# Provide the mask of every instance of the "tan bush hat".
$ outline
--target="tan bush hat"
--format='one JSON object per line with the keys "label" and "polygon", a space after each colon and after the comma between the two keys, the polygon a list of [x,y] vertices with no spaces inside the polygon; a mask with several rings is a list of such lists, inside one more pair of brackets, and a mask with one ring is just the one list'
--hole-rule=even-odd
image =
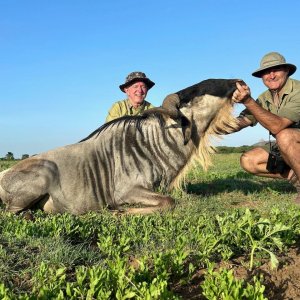
{"label": "tan bush hat", "polygon": [[134,82],[141,81],[145,83],[147,85],[148,89],[150,89],[156,84],[153,82],[148,78],[147,77],[145,73],[136,71],[129,74],[126,78],[125,83],[119,86],[119,87],[123,93],[124,91],[125,93],[124,89],[134,83]]}
{"label": "tan bush hat", "polygon": [[289,76],[293,74],[296,70],[298,68],[294,65],[289,63],[286,63],[284,56],[283,56],[277,52],[271,52],[267,54],[261,59],[260,66],[261,67],[254,72],[251,74],[255,77],[259,77],[260,78],[265,70],[275,67],[280,66],[287,66],[289,69]]}

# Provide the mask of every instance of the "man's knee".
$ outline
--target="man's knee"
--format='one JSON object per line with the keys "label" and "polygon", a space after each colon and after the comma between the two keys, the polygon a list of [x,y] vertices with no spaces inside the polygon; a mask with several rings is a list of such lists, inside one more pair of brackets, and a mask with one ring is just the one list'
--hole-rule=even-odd
{"label": "man's knee", "polygon": [[295,140],[295,137],[292,130],[288,128],[281,131],[276,135],[276,141],[278,146],[281,151],[285,149],[291,145]]}
{"label": "man's knee", "polygon": [[253,166],[253,162],[252,157],[248,152],[246,152],[242,154],[240,158],[240,164],[243,169],[248,172],[252,173],[251,170],[251,166]]}

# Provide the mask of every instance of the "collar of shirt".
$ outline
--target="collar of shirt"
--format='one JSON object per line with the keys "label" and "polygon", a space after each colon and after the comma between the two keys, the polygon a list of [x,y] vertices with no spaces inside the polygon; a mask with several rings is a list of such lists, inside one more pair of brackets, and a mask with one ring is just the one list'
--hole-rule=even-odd
{"label": "collar of shirt", "polygon": [[[292,92],[293,88],[293,83],[291,79],[289,78],[288,77],[287,81],[281,90],[278,94],[279,95],[279,99],[281,99],[285,96],[283,95],[287,95]],[[268,90],[269,94],[271,98],[270,99],[273,99],[273,92],[270,90]],[[266,99],[269,103],[270,102],[269,99]]]}
{"label": "collar of shirt", "polygon": [[134,107],[133,106],[130,101],[131,100],[127,99],[127,104],[129,109],[136,110],[142,109],[145,105],[146,102],[144,100],[143,103],[141,105],[136,108]]}

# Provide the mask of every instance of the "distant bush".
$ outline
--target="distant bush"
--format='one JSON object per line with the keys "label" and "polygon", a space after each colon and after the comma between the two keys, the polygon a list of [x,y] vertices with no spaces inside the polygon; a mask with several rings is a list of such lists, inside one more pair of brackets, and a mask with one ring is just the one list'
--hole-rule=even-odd
{"label": "distant bush", "polygon": [[11,167],[12,166],[18,162],[15,160],[1,160],[0,163],[0,172]]}
{"label": "distant bush", "polygon": [[254,148],[255,147],[251,146],[244,145],[242,146],[236,147],[220,146],[216,147],[218,153],[224,153],[222,154],[231,153],[243,153],[250,150]]}

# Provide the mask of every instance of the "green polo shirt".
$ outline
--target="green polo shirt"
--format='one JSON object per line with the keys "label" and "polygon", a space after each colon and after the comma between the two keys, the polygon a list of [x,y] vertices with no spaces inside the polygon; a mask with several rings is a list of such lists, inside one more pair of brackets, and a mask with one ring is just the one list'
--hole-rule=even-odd
{"label": "green polo shirt", "polygon": [[115,119],[126,115],[133,116],[142,114],[143,111],[154,107],[152,104],[145,100],[144,101],[142,105],[137,108],[134,108],[131,104],[129,100],[130,99],[125,99],[114,103],[108,113],[108,115],[106,118],[106,122],[110,121]]}
{"label": "green polo shirt", "polygon": [[[279,94],[280,104],[278,108],[273,102],[272,94],[270,90],[268,90],[261,94],[256,101],[260,105],[265,109],[276,115],[286,118],[294,122],[300,121],[300,81],[293,79],[289,78]],[[242,116],[246,116],[248,119],[252,121],[252,126],[256,125],[257,121],[253,115],[246,109],[240,113]]]}

